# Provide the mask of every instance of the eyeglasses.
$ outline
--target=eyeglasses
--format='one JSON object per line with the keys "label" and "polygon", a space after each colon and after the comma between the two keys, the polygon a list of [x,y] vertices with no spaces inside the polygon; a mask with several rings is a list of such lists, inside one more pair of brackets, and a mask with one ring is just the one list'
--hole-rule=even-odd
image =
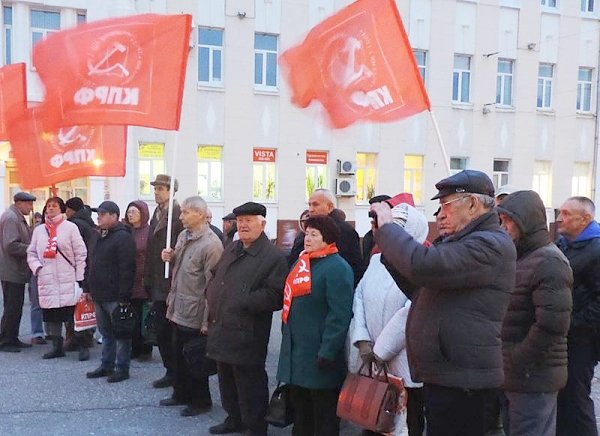
{"label": "eyeglasses", "polygon": [[457,198],[444,202],[440,203],[440,207],[441,209],[445,209],[447,205],[456,202],[460,200],[465,200],[463,199],[469,198],[469,195],[464,195],[466,196],[458,197]]}

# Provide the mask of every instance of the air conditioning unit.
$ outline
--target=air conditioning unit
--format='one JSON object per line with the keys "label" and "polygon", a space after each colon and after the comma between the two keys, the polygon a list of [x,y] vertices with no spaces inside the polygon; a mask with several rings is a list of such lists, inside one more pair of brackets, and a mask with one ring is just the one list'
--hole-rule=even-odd
{"label": "air conditioning unit", "polygon": [[356,170],[356,163],[352,161],[348,160],[338,160],[338,174],[343,175],[351,175],[355,174]]}
{"label": "air conditioning unit", "polygon": [[354,178],[341,178],[336,180],[336,196],[352,196],[356,195],[356,182]]}

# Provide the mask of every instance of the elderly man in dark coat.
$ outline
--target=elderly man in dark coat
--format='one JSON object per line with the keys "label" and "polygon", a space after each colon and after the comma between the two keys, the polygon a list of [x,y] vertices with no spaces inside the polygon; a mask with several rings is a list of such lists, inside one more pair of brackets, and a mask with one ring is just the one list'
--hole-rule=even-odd
{"label": "elderly man in dark coat", "polygon": [[401,227],[394,225],[390,207],[387,203],[374,203],[370,209],[377,214],[379,229],[375,238],[382,254],[399,286],[413,302],[408,316],[406,337],[409,365],[413,380],[423,382],[428,436],[469,435],[483,435],[485,431],[484,411],[487,404],[495,399],[504,380],[500,333],[502,321],[514,286],[516,262],[516,249],[510,237],[500,228],[499,217],[494,209],[494,187],[488,176],[480,171],[465,170],[437,183],[438,194],[432,198],[440,200],[439,226],[441,234],[447,235],[438,243],[427,248],[416,241]]}
{"label": "elderly man in dark coat", "polygon": [[518,191],[504,197],[498,209],[503,227],[512,238],[517,248],[517,265],[515,285],[503,323],[502,334],[505,380],[504,428],[506,435],[554,436],[556,432],[557,393],[567,382],[567,335],[569,328],[572,303],[571,293],[573,278],[568,260],[550,240],[547,226],[545,206],[535,191]]}
{"label": "elderly man in dark coat", "polygon": [[[157,206],[150,221],[144,275],[144,286],[150,296],[152,303],[151,311],[155,312],[157,319],[157,341],[159,350],[166,372],[165,376],[153,382],[153,388],[164,388],[172,385],[173,366],[172,361],[172,329],[166,318],[166,301],[170,285],[170,279],[164,279],[164,273],[165,265],[161,257],[162,250],[166,248],[169,197],[178,191],[178,182],[176,178],[171,189],[171,177],[164,174],[158,174],[155,180],[149,183],[154,187],[155,199]],[[181,212],[179,204],[173,199],[173,214],[171,232],[171,248],[175,247],[178,236],[184,228],[179,218]]]}
{"label": "elderly man in dark coat", "polygon": [[217,362],[218,374],[222,405],[228,416],[224,422],[209,429],[210,434],[224,434],[246,430],[249,435],[266,435],[267,425],[265,419],[268,397],[267,374],[264,370],[273,312],[282,308],[284,283],[288,272],[287,262],[282,252],[271,244],[264,232],[266,209],[263,205],[249,202],[235,208],[239,240],[228,245],[216,267],[213,277],[206,289],[209,309],[207,355]]}

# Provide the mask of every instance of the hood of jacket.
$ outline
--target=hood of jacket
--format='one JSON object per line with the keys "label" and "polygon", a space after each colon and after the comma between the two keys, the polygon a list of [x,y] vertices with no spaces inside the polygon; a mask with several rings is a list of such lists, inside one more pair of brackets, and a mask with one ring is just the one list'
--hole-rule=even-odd
{"label": "hood of jacket", "polygon": [[418,242],[422,244],[425,240],[429,232],[429,226],[424,214],[412,206],[406,203],[401,203],[392,209],[393,222],[401,227]]}
{"label": "hood of jacket", "polygon": [[129,203],[125,211],[124,223],[131,225],[127,214],[127,210],[132,206],[136,207],[140,211],[141,215],[141,227],[143,228],[149,226],[150,215],[148,206],[145,201],[140,200],[136,200]]}
{"label": "hood of jacket", "polygon": [[517,249],[518,259],[528,253],[549,243],[549,233],[547,227],[546,212],[544,204],[538,194],[534,191],[518,191],[508,195],[497,209],[498,213],[508,215],[515,223],[518,227],[520,232],[520,237],[515,243]]}
{"label": "hood of jacket", "polygon": [[87,207],[83,207],[83,208],[75,212],[75,214],[71,217],[70,221],[80,220],[85,222],[91,226],[93,228],[95,228],[96,224],[93,220],[91,216],[91,211]]}

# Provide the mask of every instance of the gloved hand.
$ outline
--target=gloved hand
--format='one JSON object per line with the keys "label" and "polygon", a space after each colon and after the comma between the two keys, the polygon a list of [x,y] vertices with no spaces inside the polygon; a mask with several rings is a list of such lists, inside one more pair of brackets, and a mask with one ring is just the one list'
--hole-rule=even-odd
{"label": "gloved hand", "polygon": [[80,280],[82,281],[77,281],[77,282],[81,289],[84,289],[84,281]]}
{"label": "gloved hand", "polygon": [[373,346],[371,342],[367,341],[358,341],[356,344],[359,350],[359,356],[366,367],[370,366],[373,361]]}
{"label": "gloved hand", "polygon": [[324,370],[334,370],[336,366],[334,361],[320,356],[318,356],[317,359],[317,365],[319,369]]}

